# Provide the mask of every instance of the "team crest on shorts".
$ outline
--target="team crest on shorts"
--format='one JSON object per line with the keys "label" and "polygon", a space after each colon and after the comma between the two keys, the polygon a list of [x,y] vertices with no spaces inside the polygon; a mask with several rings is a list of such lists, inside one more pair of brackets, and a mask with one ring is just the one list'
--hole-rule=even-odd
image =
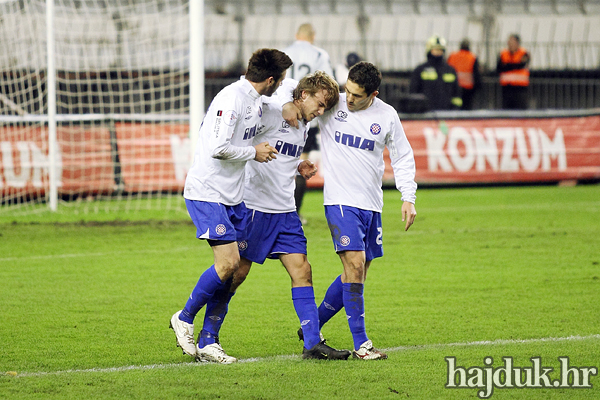
{"label": "team crest on shorts", "polygon": [[340,244],[343,246],[348,246],[350,243],[350,238],[347,236],[345,235],[340,237]]}
{"label": "team crest on shorts", "polygon": [[248,246],[247,241],[243,240],[245,241],[242,241],[238,242],[238,247],[240,251],[242,251],[246,250]]}
{"label": "team crest on shorts", "polygon": [[216,233],[221,236],[225,234],[226,232],[226,227],[222,224],[218,224],[215,229]]}
{"label": "team crest on shorts", "polygon": [[373,123],[370,128],[370,132],[374,135],[378,135],[381,131],[381,127],[379,124],[375,123]]}

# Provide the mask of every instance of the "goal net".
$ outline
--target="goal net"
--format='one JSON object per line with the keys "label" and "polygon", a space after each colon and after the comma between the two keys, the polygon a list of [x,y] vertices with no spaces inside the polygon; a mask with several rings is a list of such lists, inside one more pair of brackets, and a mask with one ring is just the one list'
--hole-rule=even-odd
{"label": "goal net", "polygon": [[[76,209],[80,212],[127,210],[155,207],[165,210],[185,210],[181,194],[190,159],[189,126],[189,3],[183,0],[53,0],[54,54],[47,53],[46,0],[2,0],[0,4],[0,148],[0,212],[47,210],[51,191],[49,175],[51,160],[55,166],[58,210]],[[56,96],[56,151],[53,158],[49,151],[49,57],[55,66]]]}

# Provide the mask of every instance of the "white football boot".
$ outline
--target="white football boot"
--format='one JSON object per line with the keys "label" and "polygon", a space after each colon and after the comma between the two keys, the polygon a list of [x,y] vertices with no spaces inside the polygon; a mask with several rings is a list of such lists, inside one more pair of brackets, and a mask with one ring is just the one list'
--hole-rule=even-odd
{"label": "white football boot", "polygon": [[183,350],[183,353],[195,357],[196,355],[196,346],[194,340],[194,325],[180,320],[179,317],[181,310],[173,315],[170,321],[170,327],[175,332],[176,338],[177,346]]}
{"label": "white football boot", "polygon": [[224,364],[230,364],[239,361],[234,357],[227,355],[219,343],[215,342],[215,343],[207,345],[202,348],[196,347],[196,360],[200,362],[210,362]]}
{"label": "white football boot", "polygon": [[387,359],[388,355],[384,353],[373,347],[372,340],[368,340],[362,344],[358,350],[353,350],[353,357],[359,359],[366,360]]}

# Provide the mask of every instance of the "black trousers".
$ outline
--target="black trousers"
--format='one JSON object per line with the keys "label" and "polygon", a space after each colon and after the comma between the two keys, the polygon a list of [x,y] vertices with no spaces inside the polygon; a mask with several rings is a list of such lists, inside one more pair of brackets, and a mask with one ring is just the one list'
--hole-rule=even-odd
{"label": "black trousers", "polygon": [[523,110],[528,109],[528,87],[520,86],[512,86],[508,85],[506,86],[502,86],[502,109],[508,109]]}

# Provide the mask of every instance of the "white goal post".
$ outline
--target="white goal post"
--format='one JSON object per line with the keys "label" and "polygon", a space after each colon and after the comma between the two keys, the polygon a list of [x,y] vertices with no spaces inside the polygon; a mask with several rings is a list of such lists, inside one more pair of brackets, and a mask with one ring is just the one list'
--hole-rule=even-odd
{"label": "white goal post", "polygon": [[67,209],[71,206],[85,204],[88,211],[153,207],[153,202],[135,201],[142,199],[160,199],[154,204],[162,209],[185,209],[181,194],[196,135],[204,113],[203,0],[0,0],[0,105],[0,212]]}

